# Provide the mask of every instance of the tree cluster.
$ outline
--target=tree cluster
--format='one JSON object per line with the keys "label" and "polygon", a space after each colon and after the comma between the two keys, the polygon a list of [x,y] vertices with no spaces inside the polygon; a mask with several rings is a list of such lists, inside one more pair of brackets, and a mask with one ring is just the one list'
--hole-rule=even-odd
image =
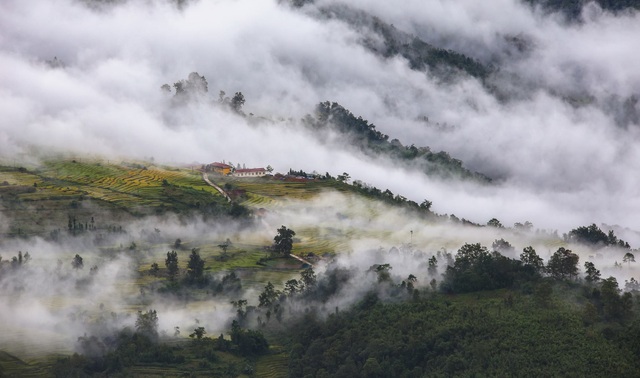
{"label": "tree cluster", "polygon": [[437,175],[445,178],[456,177],[471,179],[483,182],[490,181],[487,177],[464,168],[461,161],[452,157],[446,152],[442,151],[433,153],[428,147],[405,146],[396,139],[389,141],[389,136],[378,131],[375,126],[361,117],[357,117],[338,103],[327,101],[316,105],[315,116],[307,115],[302,122],[311,130],[316,132],[319,137],[323,135],[325,131],[329,129],[339,132],[350,145],[357,147],[367,155],[378,157],[382,154],[394,158],[403,165],[412,164],[417,166],[427,174]]}

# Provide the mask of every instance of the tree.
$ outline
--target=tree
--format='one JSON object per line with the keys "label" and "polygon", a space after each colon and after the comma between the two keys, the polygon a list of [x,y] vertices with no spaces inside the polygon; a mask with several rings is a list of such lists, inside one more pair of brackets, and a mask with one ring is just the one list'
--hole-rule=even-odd
{"label": "tree", "polygon": [[570,231],[568,235],[569,240],[575,241],[579,243],[597,246],[598,245],[608,245],[610,237],[594,224],[589,225],[591,226],[585,226],[579,227]]}
{"label": "tree", "polygon": [[[205,77],[200,75],[196,72],[191,72],[186,80],[180,80],[173,84],[175,91],[174,97],[179,98],[185,99],[203,95],[208,92],[208,85],[207,81]],[[166,91],[167,89],[164,85],[162,89]]]}
{"label": "tree", "polygon": [[272,173],[274,169],[273,168],[271,165],[267,165],[266,170],[267,172]]}
{"label": "tree", "polygon": [[424,210],[426,211],[430,211],[432,204],[432,202],[428,200],[425,199],[422,203],[420,203],[419,207]]}
{"label": "tree", "polygon": [[498,219],[494,218],[493,218],[487,222],[487,225],[491,227],[500,228],[504,228],[504,227]]}
{"label": "tree", "polygon": [[149,310],[146,312],[138,311],[138,315],[136,320],[135,327],[137,332],[146,336],[152,339],[158,339],[158,318],[156,310]]}
{"label": "tree", "polygon": [[623,259],[623,263],[624,262],[628,263],[629,267],[631,262],[635,262],[635,258],[633,254],[629,252],[628,252],[624,255]]}
{"label": "tree", "polygon": [[429,276],[435,276],[437,273],[438,266],[438,262],[436,256],[432,256],[428,261],[428,272]]}
{"label": "tree", "polygon": [[523,248],[523,252],[520,256],[520,261],[526,266],[530,267],[537,273],[541,273],[544,269],[544,263],[542,258],[538,256],[534,248],[530,246]]}
{"label": "tree", "polygon": [[245,99],[243,94],[240,92],[236,92],[232,99],[230,104],[232,109],[237,112],[241,114],[242,107],[245,103]]}
{"label": "tree", "polygon": [[595,283],[599,281],[600,281],[601,277],[600,271],[597,269],[593,263],[588,261],[589,262],[585,262],[584,266],[585,270],[585,280],[590,283]]}
{"label": "tree", "polygon": [[179,268],[178,265],[178,259],[177,252],[173,250],[168,252],[167,253],[167,257],[165,261],[165,265],[167,269],[169,278],[173,281],[175,279],[178,273]]}
{"label": "tree", "polygon": [[497,252],[489,252],[487,248],[478,243],[474,244],[465,244],[459,249],[454,262],[446,268],[444,279],[441,285],[442,289],[447,292],[469,292],[481,290],[491,290],[501,288],[507,288],[513,285],[517,277],[521,276],[526,271],[520,261],[506,257]]}
{"label": "tree", "polygon": [[417,281],[417,277],[412,274],[410,274],[407,278],[406,283],[406,287],[408,292],[411,293],[413,292],[415,285],[415,284]]}
{"label": "tree", "polygon": [[274,285],[269,281],[265,287],[263,292],[259,296],[259,307],[271,307],[275,302],[278,297],[279,297],[280,293],[279,291],[275,290]]}
{"label": "tree", "polygon": [[224,261],[227,259],[228,255],[227,256],[227,251],[229,248],[229,243],[225,242],[226,243],[218,244],[218,249],[219,247],[222,251],[222,255],[221,253],[220,258],[223,262]]}
{"label": "tree", "polygon": [[549,272],[554,278],[559,279],[571,278],[577,275],[578,268],[577,266],[579,259],[578,255],[577,255],[570,250],[560,247],[551,257],[547,265]]}
{"label": "tree", "polygon": [[300,283],[298,280],[294,279],[289,279],[285,284],[284,293],[289,296],[292,296],[296,294],[300,289]]}
{"label": "tree", "polygon": [[514,225],[514,229],[521,231],[529,232],[533,228],[533,224],[530,222],[529,221],[525,221],[525,223],[516,222]]}
{"label": "tree", "polygon": [[218,102],[221,103],[221,104],[229,101],[228,97],[225,97],[226,93],[225,91],[221,90],[220,89],[219,94]]}
{"label": "tree", "polygon": [[83,258],[78,254],[76,254],[72,261],[72,267],[77,270],[83,268]]}
{"label": "tree", "polygon": [[175,89],[175,96],[184,95],[185,93],[185,82],[182,80],[173,84],[173,86]]}
{"label": "tree", "polygon": [[337,176],[337,180],[340,182],[346,183],[351,179],[350,175],[346,172],[343,172],[343,174]]}
{"label": "tree", "polygon": [[374,265],[374,270],[376,273],[378,277],[378,282],[386,282],[391,280],[390,273],[391,268],[392,270],[392,266],[389,264],[380,264],[378,265]]}
{"label": "tree", "polygon": [[601,292],[601,297],[603,305],[603,310],[605,318],[609,320],[621,320],[627,317],[631,313],[632,301],[632,297],[630,293],[625,293],[621,296],[617,281],[614,277],[610,277],[602,281]]}
{"label": "tree", "polygon": [[363,371],[367,377],[380,377],[384,376],[384,373],[380,365],[377,360],[373,357],[369,357],[365,362],[365,363],[362,368]]}
{"label": "tree", "polygon": [[[13,257],[11,261],[11,264],[12,268],[19,268],[26,264],[30,261],[31,258],[29,253],[27,252],[23,255],[21,251],[19,251],[18,255]],[[0,260],[1,262],[1,257]]]}
{"label": "tree", "polygon": [[202,281],[204,277],[204,266],[205,262],[199,255],[197,248],[193,248],[191,252],[190,258],[187,267],[187,276],[189,281],[193,283],[195,282]]}
{"label": "tree", "polygon": [[306,290],[310,289],[311,287],[315,286],[316,282],[316,276],[314,271],[312,267],[309,267],[305,269],[300,273],[301,279],[300,279],[303,285],[303,289]]}
{"label": "tree", "polygon": [[537,302],[543,307],[547,307],[551,300],[551,296],[553,292],[553,288],[551,284],[546,280],[539,284],[536,288],[534,292],[534,296]]}
{"label": "tree", "polygon": [[189,74],[187,81],[187,90],[193,93],[200,93],[202,94],[208,92],[208,83],[205,77],[200,75],[196,71]]}
{"label": "tree", "polygon": [[229,302],[237,309],[238,318],[241,320],[245,318],[247,314],[246,310],[247,300],[243,299],[238,300]]}
{"label": "tree", "polygon": [[291,252],[293,243],[293,237],[295,234],[294,230],[289,229],[283,225],[277,230],[277,234],[274,238],[274,245],[273,247],[275,251],[287,257]]}
{"label": "tree", "polygon": [[495,240],[492,244],[492,248],[493,250],[502,254],[508,254],[516,250],[515,249],[508,241],[507,241],[502,238],[498,240]]}
{"label": "tree", "polygon": [[206,333],[205,328],[203,327],[199,327],[195,328],[193,333],[189,335],[190,338],[194,338],[198,340],[201,340],[204,336]]}

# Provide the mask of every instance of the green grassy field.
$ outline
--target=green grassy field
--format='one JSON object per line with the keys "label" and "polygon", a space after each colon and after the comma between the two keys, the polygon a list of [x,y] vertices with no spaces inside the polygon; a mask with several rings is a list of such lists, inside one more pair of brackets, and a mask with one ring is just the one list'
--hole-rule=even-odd
{"label": "green grassy field", "polygon": [[136,163],[115,163],[96,160],[56,160],[47,161],[36,167],[24,168],[0,167],[0,210],[5,217],[10,219],[10,226],[4,236],[45,236],[52,230],[66,228],[68,217],[72,216],[86,222],[92,215],[104,223],[124,223],[135,217],[168,212],[184,213],[214,202],[224,207],[226,201],[214,188],[206,184],[198,171],[188,168],[174,168]]}

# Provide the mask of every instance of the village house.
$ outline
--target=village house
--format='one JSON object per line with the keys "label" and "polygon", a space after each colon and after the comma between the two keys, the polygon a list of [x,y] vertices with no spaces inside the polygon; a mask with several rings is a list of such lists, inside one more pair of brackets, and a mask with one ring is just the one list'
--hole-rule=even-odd
{"label": "village house", "polygon": [[227,175],[235,177],[262,177],[270,173],[266,168],[247,168],[243,164],[242,168],[238,163],[237,168],[224,162],[216,162],[209,164],[203,165],[202,168],[204,172],[209,172],[216,173],[222,175]]}
{"label": "village house", "polygon": [[234,169],[232,166],[224,163],[214,162],[215,163],[208,164],[203,167],[205,172],[212,172],[217,173],[223,175],[229,175]]}
{"label": "village house", "polygon": [[266,175],[268,171],[264,168],[243,168],[241,169],[235,169],[233,173],[231,175],[235,177],[261,177]]}

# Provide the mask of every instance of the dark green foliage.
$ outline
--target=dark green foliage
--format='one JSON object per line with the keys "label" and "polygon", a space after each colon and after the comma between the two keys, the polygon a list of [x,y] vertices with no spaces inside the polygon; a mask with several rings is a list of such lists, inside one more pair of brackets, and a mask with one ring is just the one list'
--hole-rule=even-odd
{"label": "dark green foliage", "polygon": [[557,279],[570,279],[577,276],[579,256],[566,248],[560,247],[551,257],[547,265],[547,270],[551,276]]}
{"label": "dark green foliage", "polygon": [[212,279],[211,287],[215,295],[216,294],[223,294],[227,296],[232,296],[240,292],[242,287],[241,279],[237,275],[235,271],[233,271],[221,277],[223,279]]}
{"label": "dark green foliage", "polygon": [[284,293],[288,296],[293,296],[299,292],[301,288],[300,282],[295,279],[291,279],[286,282],[285,283]]}
{"label": "dark green foliage", "polygon": [[197,248],[193,248],[191,252],[187,266],[187,281],[192,284],[200,283],[204,283],[204,266],[205,262],[200,256],[198,252]]}
{"label": "dark green foliage", "polygon": [[268,351],[269,345],[263,334],[259,331],[242,329],[239,325],[237,321],[234,320],[232,324],[231,337],[231,341],[235,348],[237,348],[238,352],[243,355],[259,355]]}
{"label": "dark green foliage", "polygon": [[176,278],[179,269],[178,264],[178,259],[177,252],[172,250],[172,251],[167,252],[167,256],[165,260],[165,265],[167,269],[167,273],[169,277],[172,281]]}
{"label": "dark green foliage", "polygon": [[525,269],[520,261],[508,258],[497,252],[490,253],[485,247],[478,244],[465,244],[457,253],[453,266],[448,266],[441,287],[446,292],[462,293],[483,290],[488,290],[512,287],[517,280],[530,279],[532,275],[530,269]]}
{"label": "dark green foliage", "polygon": [[[330,266],[321,277],[315,280],[315,274],[313,275],[314,279],[309,281],[315,282],[312,286],[308,286],[306,277],[302,278],[305,283],[305,290],[303,294],[304,298],[321,302],[326,302],[329,298],[333,296],[340,290],[342,286],[349,283],[351,279],[356,273],[354,270],[336,266]],[[313,273],[312,269],[309,273]]]}
{"label": "dark green foliage", "polygon": [[251,211],[246,207],[239,204],[235,202],[234,201],[231,205],[230,209],[228,211],[228,215],[235,219],[244,219],[248,218],[251,214]]}
{"label": "dark green foliage", "polygon": [[596,245],[607,245],[609,241],[608,235],[601,230],[594,224],[586,227],[582,226],[570,231],[569,234],[569,238],[574,241],[585,244]]}
{"label": "dark green foliage", "polygon": [[159,272],[159,266],[157,262],[155,262],[151,264],[150,273],[155,276],[157,276]]}
{"label": "dark green foliage", "polygon": [[492,244],[492,250],[501,254],[510,254],[514,252],[515,248],[507,241],[503,239],[498,239],[500,240],[495,240]]}
{"label": "dark green foliage", "polygon": [[605,320],[625,320],[631,315],[632,305],[632,296],[628,292],[621,295],[621,291],[618,286],[617,280],[613,277],[610,277],[602,281],[601,290],[602,309]]}
{"label": "dark green foliage", "polygon": [[595,266],[592,262],[585,262],[584,266],[585,270],[585,280],[590,283],[595,283],[601,280],[601,274],[600,272]]}
{"label": "dark green foliage", "polygon": [[373,266],[369,269],[373,271],[377,274],[379,283],[386,282],[390,282],[391,278],[390,275],[390,271],[393,267],[388,264],[377,264]]}
{"label": "dark green foliage", "polygon": [[343,9],[341,13],[347,21],[354,22],[348,18],[357,18],[359,22],[363,22],[368,25],[367,34],[374,32],[375,38],[370,37],[365,42],[365,46],[385,57],[401,56],[406,59],[412,69],[422,71],[429,69],[430,74],[446,80],[455,78],[459,73],[465,73],[478,79],[483,80],[490,75],[493,69],[470,57],[452,50],[440,48],[425,42],[421,38],[411,35],[400,30],[376,17],[371,17],[367,13]]}
{"label": "dark green foliage", "polygon": [[523,251],[520,255],[520,259],[523,264],[527,268],[531,269],[534,273],[539,274],[543,272],[545,268],[544,266],[544,262],[542,258],[538,256],[534,248],[530,246],[523,248]]}
{"label": "dark green foliage", "polygon": [[596,247],[602,247],[611,245],[629,249],[630,247],[628,243],[623,240],[617,238],[611,229],[608,234],[604,233],[596,224],[592,224],[589,226],[582,226],[570,231],[567,237],[567,240]]}
{"label": "dark green foliage", "polygon": [[132,333],[127,328],[116,335],[102,339],[93,336],[87,337],[80,337],[78,341],[78,347],[83,354],[77,354],[56,360],[52,370],[53,375],[57,377],[81,377],[97,375],[109,376],[122,371],[127,367],[140,363],[180,364],[185,362],[184,357],[176,355],[175,348],[157,343],[147,336],[140,333]]}
{"label": "dark green foliage", "polygon": [[140,334],[145,336],[153,340],[158,339],[158,318],[156,310],[149,310],[143,313],[139,310],[135,325],[136,331]]}
{"label": "dark green foliage", "polygon": [[241,279],[237,276],[235,272],[231,272],[223,277],[221,284],[224,292],[229,293],[239,292],[242,287],[241,283]]}
{"label": "dark green foliage", "polygon": [[429,276],[433,277],[434,276],[437,274],[438,262],[436,256],[431,256],[428,261],[428,272]]}
{"label": "dark green foliage", "polygon": [[268,282],[263,291],[259,296],[259,307],[270,307],[275,303],[279,296],[280,292],[276,290],[271,282]]}
{"label": "dark green foliage", "polygon": [[544,280],[538,284],[535,288],[534,294],[534,298],[537,304],[542,307],[548,307],[551,303],[553,288],[552,284],[548,280]]}
{"label": "dark green foliage", "polygon": [[407,163],[413,164],[427,174],[433,174],[445,178],[458,177],[477,180],[484,182],[490,181],[487,177],[470,171],[463,167],[461,161],[452,157],[444,151],[432,152],[428,147],[404,146],[396,139],[389,141],[389,136],[378,131],[375,126],[362,118],[354,116],[351,112],[337,103],[327,101],[317,105],[315,112],[315,117],[307,116],[303,121],[306,126],[317,133],[318,138],[324,138],[326,129],[332,129],[342,134],[346,143],[360,149],[367,155],[377,157],[384,155],[400,160],[405,167]]}
{"label": "dark green foliage", "polygon": [[203,327],[196,327],[193,333],[189,335],[190,338],[194,338],[197,340],[201,340],[204,336],[206,333],[205,328]]}
{"label": "dark green foliage", "polygon": [[[561,12],[571,21],[579,21],[584,5],[590,1],[588,0],[523,0],[532,5],[538,5],[549,12]],[[619,12],[629,9],[640,10],[640,0],[594,0],[602,9],[614,12]]]}
{"label": "dark green foliage", "polygon": [[293,236],[295,236],[295,232],[293,230],[289,229],[283,225],[277,230],[277,234],[274,238],[274,242],[273,249],[278,253],[287,257],[291,252],[293,245]]}
{"label": "dark green foliage", "polygon": [[429,300],[390,304],[367,300],[367,304],[332,315],[323,321],[310,314],[290,326],[291,343],[289,373],[290,377],[317,376],[381,377],[464,376],[637,376],[637,361],[629,350],[620,350],[613,342],[594,332],[585,332],[581,312],[570,307],[542,308],[531,298],[509,293],[498,292],[471,296],[447,297],[440,295],[431,296]]}
{"label": "dark green foliage", "polygon": [[628,252],[623,256],[623,262],[625,262],[629,264],[632,262],[635,262],[635,257],[632,253]]}
{"label": "dark green foliage", "polygon": [[309,267],[305,269],[300,273],[300,281],[301,281],[303,285],[303,289],[306,290],[313,288],[315,286],[317,279],[316,275],[312,267]]}

